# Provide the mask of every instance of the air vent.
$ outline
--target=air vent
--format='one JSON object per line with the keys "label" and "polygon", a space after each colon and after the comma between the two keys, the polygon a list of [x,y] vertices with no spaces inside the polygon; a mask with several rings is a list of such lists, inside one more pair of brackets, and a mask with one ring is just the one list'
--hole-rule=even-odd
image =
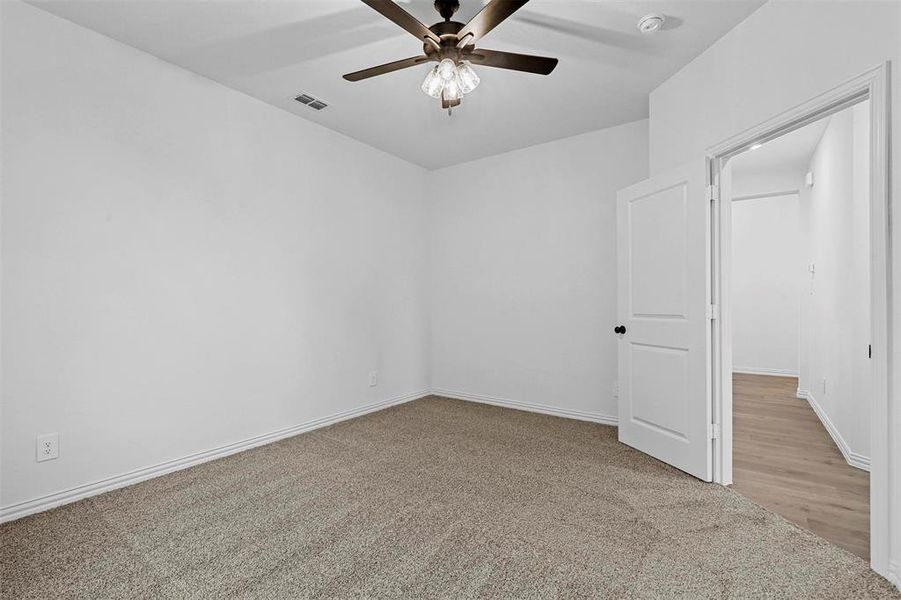
{"label": "air vent", "polygon": [[295,100],[300,103],[305,105],[310,108],[318,111],[325,108],[329,105],[320,99],[315,98],[307,94],[303,93],[295,97]]}

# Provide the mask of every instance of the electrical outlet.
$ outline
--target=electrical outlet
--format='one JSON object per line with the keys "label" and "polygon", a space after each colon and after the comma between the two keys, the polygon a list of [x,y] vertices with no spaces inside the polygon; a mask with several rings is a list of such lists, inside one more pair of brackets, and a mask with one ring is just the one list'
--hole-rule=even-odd
{"label": "electrical outlet", "polygon": [[57,433],[38,435],[36,441],[36,461],[40,462],[57,459],[59,456],[59,441]]}
{"label": "electrical outlet", "polygon": [[619,398],[620,391],[620,387],[618,381],[613,382],[612,391],[612,396],[615,400]]}
{"label": "electrical outlet", "polygon": [[369,376],[369,387],[373,387],[377,386],[378,382],[378,372],[376,371],[370,371]]}

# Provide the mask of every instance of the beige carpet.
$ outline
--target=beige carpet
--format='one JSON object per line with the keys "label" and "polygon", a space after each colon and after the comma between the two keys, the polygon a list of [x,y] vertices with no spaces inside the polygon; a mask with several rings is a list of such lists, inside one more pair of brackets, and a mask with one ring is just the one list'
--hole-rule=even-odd
{"label": "beige carpet", "polygon": [[630,598],[898,598],[888,583],[872,572],[862,560],[721,487],[700,482],[618,443],[614,428],[451,400],[430,397],[1,526],[3,598],[202,598],[391,597],[424,598],[509,597],[520,598],[587,597]]}

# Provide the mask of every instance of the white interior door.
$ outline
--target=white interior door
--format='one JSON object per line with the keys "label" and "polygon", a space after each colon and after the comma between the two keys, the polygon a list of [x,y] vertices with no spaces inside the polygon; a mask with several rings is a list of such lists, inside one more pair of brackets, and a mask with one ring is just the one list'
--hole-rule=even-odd
{"label": "white interior door", "polygon": [[618,314],[619,437],[620,441],[706,481],[712,480],[711,382],[709,301],[710,297],[710,203],[706,193],[707,177],[706,161],[701,160],[619,191],[617,199]]}

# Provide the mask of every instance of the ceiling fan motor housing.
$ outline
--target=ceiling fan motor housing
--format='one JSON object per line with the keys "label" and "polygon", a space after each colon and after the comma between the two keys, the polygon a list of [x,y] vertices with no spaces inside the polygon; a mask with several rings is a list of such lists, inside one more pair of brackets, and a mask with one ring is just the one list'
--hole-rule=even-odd
{"label": "ceiling fan motor housing", "polygon": [[460,30],[464,27],[464,24],[456,21],[444,21],[433,25],[428,29],[439,37],[441,41],[440,46],[436,46],[433,42],[428,41],[423,45],[423,49],[426,56],[433,60],[439,61],[444,58],[449,58],[457,62],[460,60],[462,55],[471,51],[474,49],[474,45],[470,44],[462,47],[458,47],[459,39],[457,35]]}

